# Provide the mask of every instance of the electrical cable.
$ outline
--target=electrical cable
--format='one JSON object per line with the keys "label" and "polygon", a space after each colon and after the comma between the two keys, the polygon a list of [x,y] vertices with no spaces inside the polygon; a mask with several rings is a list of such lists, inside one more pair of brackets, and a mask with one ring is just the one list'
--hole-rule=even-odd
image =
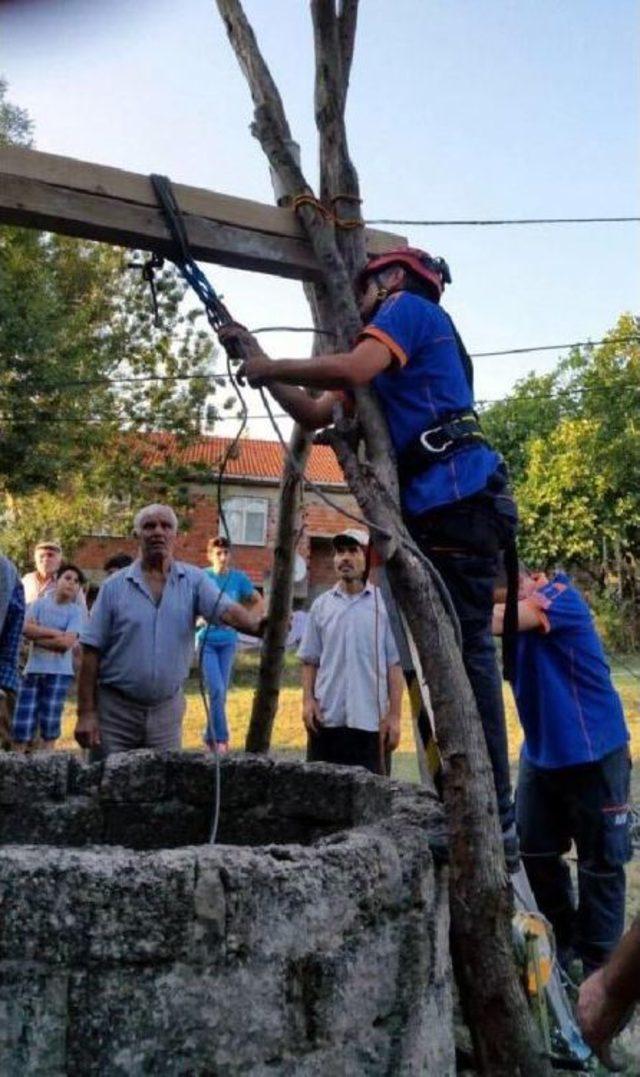
{"label": "electrical cable", "polygon": [[640,222],[640,216],[596,216],[592,217],[559,217],[537,218],[483,219],[436,219],[432,220],[414,219],[398,219],[388,218],[366,219],[362,222],[366,225],[423,226],[435,227],[446,226],[500,226],[523,225],[575,224],[592,223],[619,223]]}
{"label": "electrical cable", "polygon": [[[476,398],[476,408],[500,404],[527,404],[543,401],[563,400],[565,398],[592,396],[640,392],[640,384],[621,384],[608,386],[584,386],[562,388],[553,393],[520,394],[516,393],[497,398]],[[41,415],[17,416],[0,413],[0,420],[17,426],[57,422],[66,422],[79,425],[105,425],[118,422],[148,424],[151,416],[147,415],[117,416],[110,417],[105,414],[91,418],[69,415]],[[268,419],[267,414],[255,413],[247,413],[247,421]],[[217,421],[228,421],[239,416],[216,415]],[[285,412],[273,412],[275,417],[285,419],[291,417]],[[166,429],[148,431],[152,433],[167,434]]]}
{"label": "electrical cable", "polygon": [[[149,382],[174,382],[208,380],[230,380],[229,373],[209,373],[165,375],[156,374],[141,376],[126,375],[87,379],[76,379],[49,385],[33,379],[15,383],[17,388],[29,388],[33,391],[46,391],[57,392],[62,389],[71,388],[94,387],[125,384],[145,384]],[[594,341],[586,340],[557,344],[516,348],[470,353],[470,357],[474,359],[536,353],[585,347],[589,348],[612,344],[640,343],[640,333],[626,336],[605,338]],[[314,328],[282,326],[275,327],[261,327],[251,331],[255,334],[274,331],[285,332],[315,332]],[[476,403],[489,403],[500,402],[500,398],[480,401]],[[335,335],[326,330],[318,330],[325,335]]]}

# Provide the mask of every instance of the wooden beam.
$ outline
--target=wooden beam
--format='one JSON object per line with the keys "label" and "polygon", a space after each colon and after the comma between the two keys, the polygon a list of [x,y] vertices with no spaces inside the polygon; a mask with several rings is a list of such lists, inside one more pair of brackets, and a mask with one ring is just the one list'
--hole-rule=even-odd
{"label": "wooden beam", "polygon": [[[0,148],[0,223],[35,228],[169,255],[170,251],[169,235],[148,176],[17,147]],[[173,187],[184,217],[194,256],[200,260],[297,279],[322,279],[310,245],[293,211],[180,184]],[[406,238],[377,230],[366,230],[368,253],[376,253],[406,244]]]}

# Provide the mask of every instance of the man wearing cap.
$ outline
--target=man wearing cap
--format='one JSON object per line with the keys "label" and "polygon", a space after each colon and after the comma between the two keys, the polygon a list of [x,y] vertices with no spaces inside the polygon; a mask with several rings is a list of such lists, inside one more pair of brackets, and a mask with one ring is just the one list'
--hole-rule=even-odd
{"label": "man wearing cap", "polygon": [[[385,417],[398,466],[403,516],[414,541],[436,566],[447,585],[460,622],[463,660],[475,697],[491,761],[507,860],[511,869],[518,865],[502,688],[491,633],[494,582],[500,550],[512,545],[517,515],[509,490],[503,460],[485,440],[474,411],[472,362],[451,319],[439,304],[444,288],[452,280],[445,261],[415,248],[400,248],[371,258],[354,283],[364,327],[350,350],[303,359],[271,360],[247,330],[231,325],[219,333],[224,346],[239,343],[247,357],[237,371],[253,386],[267,386],[276,401],[306,429],[319,429],[332,423],[337,404],[349,405],[355,388],[369,384],[375,391]],[[312,398],[305,388],[326,390]]]}
{"label": "man wearing cap", "polygon": [[[36,544],[34,553],[35,571],[25,574],[22,578],[26,604],[30,605],[38,599],[47,595],[52,596],[56,588],[57,573],[62,562],[62,552],[61,545],[55,540],[43,539]],[[75,601],[86,610],[86,602],[84,593],[81,588]]]}
{"label": "man wearing cap", "polygon": [[397,747],[400,737],[400,713],[404,680],[384,603],[378,589],[367,580],[367,550],[369,539],[365,531],[350,529],[333,538],[336,585],[316,599],[311,607],[298,653],[303,663],[303,720],[308,733],[308,760],[363,767],[377,774],[387,773],[385,755]]}

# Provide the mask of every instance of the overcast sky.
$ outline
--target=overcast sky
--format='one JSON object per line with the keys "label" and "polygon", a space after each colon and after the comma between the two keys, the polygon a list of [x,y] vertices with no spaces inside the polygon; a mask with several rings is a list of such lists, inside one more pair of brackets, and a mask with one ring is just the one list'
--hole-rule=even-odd
{"label": "overcast sky", "polygon": [[[362,0],[348,111],[351,146],[365,198],[364,216],[424,219],[639,215],[638,194],[640,83],[637,57],[638,3],[634,0]],[[0,4],[0,70],[9,79],[11,99],[32,114],[38,149],[142,172],[164,172],[179,181],[270,202],[273,197],[263,152],[250,135],[251,101],[212,0],[7,0]],[[625,310],[637,312],[640,271],[638,223],[494,228],[415,227],[403,229],[411,243],[447,257],[455,278],[444,299],[471,352],[599,339]],[[247,0],[245,6],[283,96],[293,131],[302,146],[304,167],[313,182],[316,171],[311,24],[306,0]],[[209,266],[208,273],[236,317],[249,325],[308,324],[309,315],[298,283]],[[476,360],[477,397],[501,397],[527,370],[549,370],[560,353]],[[306,337],[275,335],[263,338],[273,355],[307,354]],[[266,424],[252,423],[253,434],[266,436]]]}

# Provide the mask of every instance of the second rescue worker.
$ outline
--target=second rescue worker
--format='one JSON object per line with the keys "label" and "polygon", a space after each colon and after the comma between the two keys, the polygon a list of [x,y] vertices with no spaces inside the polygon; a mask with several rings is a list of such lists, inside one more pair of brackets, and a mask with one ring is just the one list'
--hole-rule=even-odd
{"label": "second rescue worker", "polygon": [[[491,632],[493,588],[499,550],[515,532],[516,516],[502,459],[485,440],[473,411],[472,364],[451,319],[439,304],[445,286],[451,279],[446,262],[417,249],[403,248],[370,259],[355,284],[364,326],[351,351],[306,359],[270,360],[254,337],[240,326],[229,326],[220,333],[222,343],[238,340],[249,356],[238,371],[254,386],[266,385],[277,402],[306,429],[318,429],[331,424],[335,406],[354,388],[371,382],[383,409],[398,462],[403,514],[413,538],[442,574],[460,619],[465,667],[475,695],[491,760],[507,856],[513,864],[517,857],[502,691]],[[300,386],[327,390],[313,399]]]}

